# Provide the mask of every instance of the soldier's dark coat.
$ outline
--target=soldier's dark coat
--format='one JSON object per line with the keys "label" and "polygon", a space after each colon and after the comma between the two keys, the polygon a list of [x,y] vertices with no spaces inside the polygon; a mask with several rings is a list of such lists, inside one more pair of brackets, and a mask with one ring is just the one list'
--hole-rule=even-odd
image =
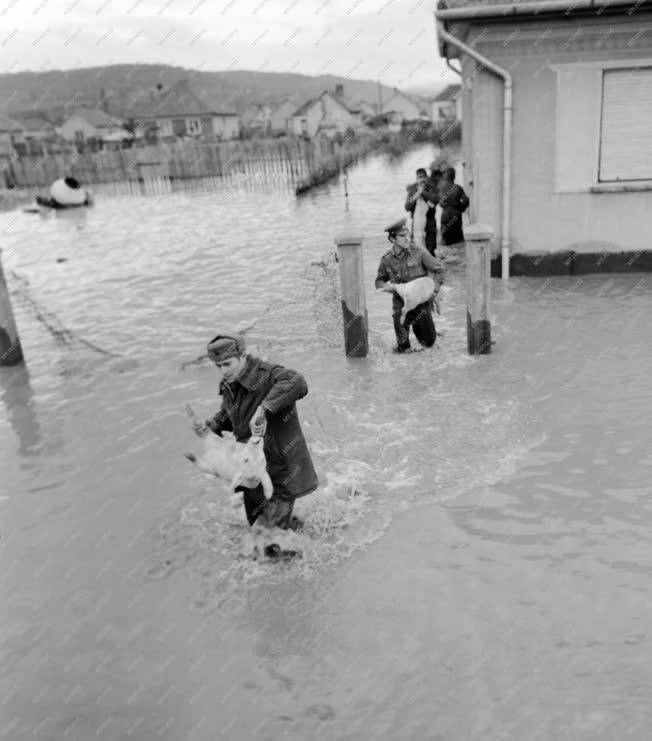
{"label": "soldier's dark coat", "polygon": [[244,370],[236,380],[230,383],[222,380],[218,390],[222,398],[222,407],[215,417],[217,435],[224,431],[232,431],[239,442],[246,442],[252,434],[248,424],[260,404],[266,410],[267,426],[264,441],[264,449],[267,462],[267,469],[274,486],[274,496],[280,499],[292,500],[310,493],[318,487],[318,478],[300,425],[295,402],[308,394],[306,380],[297,372],[248,355]]}
{"label": "soldier's dark coat", "polygon": [[462,221],[462,215],[469,205],[469,201],[468,197],[461,186],[447,181],[441,181],[439,188],[439,201],[442,211],[440,222],[440,228],[443,244],[448,245],[460,243],[464,241]]}

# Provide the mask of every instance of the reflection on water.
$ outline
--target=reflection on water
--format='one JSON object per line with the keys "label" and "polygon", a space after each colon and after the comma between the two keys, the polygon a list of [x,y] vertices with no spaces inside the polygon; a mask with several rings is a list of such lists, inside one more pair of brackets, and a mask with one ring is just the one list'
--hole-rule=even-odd
{"label": "reflection on water", "polygon": [[[0,690],[10,714],[9,737],[214,739],[217,726],[232,738],[496,738],[531,738],[532,716],[544,730],[537,738],[638,738],[631,734],[599,735],[613,715],[573,717],[567,706],[605,688],[594,675],[558,694],[550,680],[561,675],[554,656],[581,675],[589,655],[556,645],[585,637],[593,660],[613,670],[612,683],[626,693],[638,678],[621,669],[619,647],[627,640],[646,658],[643,621],[651,617],[641,597],[649,570],[650,392],[644,369],[652,360],[646,330],[650,307],[649,284],[631,276],[509,280],[492,284],[495,346],[490,357],[467,356],[463,261],[450,261],[435,349],[410,356],[394,356],[389,296],[372,290],[378,260],[388,246],[381,229],[403,214],[405,186],[434,153],[426,148],[399,159],[370,158],[349,171],[347,212],[342,183],[334,181],[298,200],[287,190],[255,184],[138,194],[97,192],[97,205],[79,217],[4,214],[4,268],[24,278],[34,299],[84,342],[61,345],[34,312],[33,305],[15,296],[16,314],[28,366],[1,374],[0,439],[3,461],[0,520],[6,567],[1,582]],[[251,351],[302,371],[311,390],[298,409],[323,487],[296,504],[306,532],[284,536],[304,552],[294,563],[272,564],[250,557],[257,537],[220,487],[200,474],[181,455],[193,435],[183,410],[186,402],[206,416],[218,409],[217,372],[207,363],[182,366],[202,354],[206,340],[225,324],[246,329]],[[362,228],[371,342],[368,359],[344,358],[333,237],[344,228]],[[639,728],[644,711],[633,701],[618,707]],[[610,591],[637,614],[615,613],[606,598]],[[569,602],[590,626],[569,626]],[[353,483],[365,493],[349,499],[345,488]],[[103,356],[92,345],[121,356]]]}
{"label": "reflection on water", "polygon": [[6,416],[19,442],[18,455],[26,456],[34,453],[40,441],[40,430],[34,407],[33,392],[30,381],[29,372],[23,365],[15,368],[2,369],[0,373],[1,398],[6,411]]}

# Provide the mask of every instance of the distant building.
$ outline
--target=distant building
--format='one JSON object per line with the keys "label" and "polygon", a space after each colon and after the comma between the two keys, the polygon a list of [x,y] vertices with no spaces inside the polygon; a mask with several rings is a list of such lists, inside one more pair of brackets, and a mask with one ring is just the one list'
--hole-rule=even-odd
{"label": "distant building", "polygon": [[45,141],[57,138],[57,134],[56,129],[53,123],[42,115],[37,113],[31,114],[32,113],[19,114],[12,114],[15,120],[20,123],[24,130],[26,139]]}
{"label": "distant building", "polygon": [[288,132],[292,131],[292,116],[297,109],[297,104],[291,99],[286,99],[272,111],[270,118],[270,128],[272,132]]}
{"label": "distant building", "polygon": [[28,153],[37,155],[51,153],[59,150],[60,138],[54,124],[50,120],[40,113],[35,112],[33,113],[20,113],[12,114],[17,122],[23,127],[26,146]]}
{"label": "distant building", "polygon": [[[546,252],[574,252],[575,256],[564,261],[556,257],[559,271],[573,272],[635,268],[643,265],[641,254],[651,249],[652,151],[650,136],[652,125],[652,8],[650,3],[590,2],[542,3],[538,0],[503,0],[499,7],[480,0],[447,0],[448,7],[437,10],[440,55],[460,60],[463,80],[462,158],[465,162],[464,181],[471,200],[471,220],[493,227],[499,244],[511,252],[542,256]],[[504,80],[488,66],[487,62],[509,72],[512,84],[511,129],[507,142],[511,180],[504,183],[504,126],[508,113]],[[480,59],[460,49],[455,40],[471,48]],[[631,266],[617,262],[632,259]]]}
{"label": "distant building", "polygon": [[251,105],[242,113],[241,120],[242,127],[247,129],[252,132],[256,132],[264,134],[268,133],[271,129],[272,107],[268,104],[263,104],[257,103]]}
{"label": "distant building", "polygon": [[217,105],[202,98],[192,87],[187,80],[183,80],[147,102],[141,102],[131,115],[141,131],[154,132],[155,138],[173,140],[179,137],[189,137],[213,140],[223,140],[237,138],[240,130],[240,120],[235,110]]}
{"label": "distant building", "polygon": [[336,84],[333,94],[336,99],[344,104],[348,108],[350,113],[355,117],[358,125],[362,122],[363,116],[363,111],[359,103],[346,94],[345,96],[344,85],[342,84]]}
{"label": "distant building", "polygon": [[[347,129],[358,129],[362,123],[362,112],[353,104],[345,101],[341,96],[329,91],[324,91],[318,96],[304,103],[292,116],[292,131],[295,135],[313,137],[320,133],[328,136],[345,133]],[[340,85],[337,92],[341,92]]]}
{"label": "distant building", "polygon": [[422,118],[429,118],[429,113],[424,110],[418,103],[409,96],[394,87],[394,92],[387,101],[383,101],[382,113],[396,112],[403,120],[414,120]]}
{"label": "distant building", "polygon": [[83,108],[78,108],[63,122],[59,130],[61,135],[66,141],[78,144],[88,140],[94,140],[101,141],[105,136],[124,131],[122,120],[112,116],[99,109]]}
{"label": "distant building", "polygon": [[461,121],[462,117],[462,104],[461,87],[458,83],[453,85],[449,85],[440,93],[435,98],[432,102],[431,120],[435,122],[441,120],[454,120]]}

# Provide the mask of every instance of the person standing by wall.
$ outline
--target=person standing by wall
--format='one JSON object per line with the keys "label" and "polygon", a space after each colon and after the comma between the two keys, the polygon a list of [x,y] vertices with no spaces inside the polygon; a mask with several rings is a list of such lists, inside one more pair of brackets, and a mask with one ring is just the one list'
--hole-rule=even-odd
{"label": "person standing by wall", "polygon": [[424,168],[419,168],[416,172],[417,182],[407,186],[407,196],[404,208],[412,215],[412,227],[411,236],[416,246],[426,250],[434,257],[437,235],[436,214],[436,207],[438,200],[438,193]]}
{"label": "person standing by wall", "polygon": [[451,167],[446,167],[438,186],[439,194],[439,203],[442,210],[440,221],[442,241],[444,245],[455,245],[464,241],[462,222],[462,215],[469,205],[469,200],[463,188],[455,183],[455,169]]}

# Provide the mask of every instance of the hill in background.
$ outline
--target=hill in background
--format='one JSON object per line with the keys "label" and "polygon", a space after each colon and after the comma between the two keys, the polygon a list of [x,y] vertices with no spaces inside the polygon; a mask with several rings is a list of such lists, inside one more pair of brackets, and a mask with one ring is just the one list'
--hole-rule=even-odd
{"label": "hill in background", "polygon": [[[378,103],[379,89],[377,82],[369,80],[357,80],[328,75],[313,77],[297,74],[236,70],[208,72],[163,65],[139,64],[125,64],[91,68],[0,74],[0,113],[22,112],[36,110],[61,118],[70,109],[81,106],[100,106],[104,95],[104,109],[115,115],[128,115],[136,102],[147,100],[160,84],[165,90],[182,79],[188,79],[199,95],[223,109],[230,108],[241,114],[252,103],[278,104],[288,97],[301,103],[327,89],[334,89],[336,84],[343,84],[345,97],[358,101],[363,100],[373,104]],[[382,97],[385,102],[393,93],[393,87],[382,86]],[[432,91],[433,97],[439,89]]]}

